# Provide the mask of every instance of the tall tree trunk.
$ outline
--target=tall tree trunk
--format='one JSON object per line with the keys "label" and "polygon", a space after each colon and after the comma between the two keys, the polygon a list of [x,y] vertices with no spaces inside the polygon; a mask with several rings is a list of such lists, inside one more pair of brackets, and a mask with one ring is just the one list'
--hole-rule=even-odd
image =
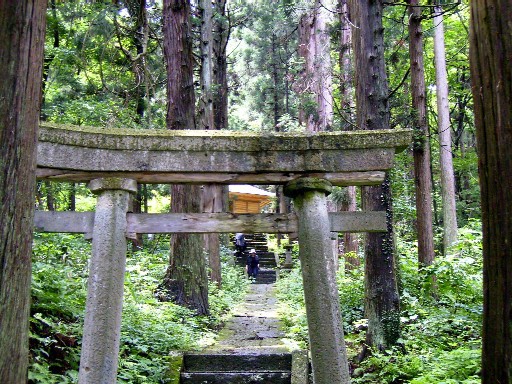
{"label": "tall tree trunk", "polygon": [[[213,36],[213,12],[211,0],[201,0],[202,17],[201,24],[201,87],[202,91],[201,96],[201,122],[200,129],[219,129],[215,124],[215,118],[213,96],[214,73],[213,68],[214,61],[213,52],[214,41]],[[220,234],[208,234],[204,236],[205,242],[205,247],[208,257],[208,261],[210,269],[210,278],[220,286],[221,282]],[[211,213],[224,211],[222,185],[208,185],[203,188],[202,194],[203,206],[203,211]]]}
{"label": "tall tree trunk", "polygon": [[27,376],[29,352],[29,321],[32,243],[34,204],[37,133],[41,99],[41,90],[44,38],[46,17],[46,1],[30,0],[19,1],[0,1],[0,71],[3,77],[0,86],[0,258],[0,383],[27,383]]}
{"label": "tall tree trunk", "polygon": [[509,0],[472,0],[470,57],[472,85],[480,176],[483,232],[484,282],[484,307],[482,361],[482,384],[512,383],[512,178],[512,73],[510,65],[512,61],[512,8]]}
{"label": "tall tree trunk", "polygon": [[[143,193],[142,195],[143,188],[143,184],[137,183],[137,192],[135,196],[130,198],[131,202],[131,212],[138,214],[142,213]],[[136,233],[134,237],[130,239],[132,247],[132,251],[136,251],[142,249],[143,245],[143,239],[142,234]]]}
{"label": "tall tree trunk", "polygon": [[[164,23],[163,27],[164,37],[164,53],[167,70],[167,129],[196,129],[195,118],[195,99],[193,81],[193,66],[192,43],[190,39],[190,4],[188,0],[165,0],[163,6]],[[195,310],[200,314],[208,314],[208,284],[205,258],[203,254],[203,237],[198,234],[173,234],[171,238],[171,245],[170,264],[163,282],[165,288],[174,302],[185,305]],[[171,196],[171,212],[181,212],[200,213],[200,187],[189,185],[173,185]]]}
{"label": "tall tree trunk", "polygon": [[[137,54],[134,58],[127,50],[123,50],[127,59],[132,62],[132,70],[134,77],[134,83],[137,84],[135,88],[136,110],[136,124],[143,124],[146,108],[145,97],[149,91],[148,88],[144,90],[144,86],[147,86],[146,71],[146,54],[149,35],[149,26],[147,17],[146,0],[136,0],[127,3],[130,16],[135,20],[135,32],[133,35],[133,44],[135,45]],[[133,204],[132,209],[133,213],[142,213],[142,185],[138,183],[136,196],[132,200]],[[132,250],[136,251],[142,248],[143,244],[143,239],[142,234],[137,233],[131,241],[132,245]]]}
{"label": "tall tree trunk", "polygon": [[[339,63],[340,69],[340,89],[342,112],[343,115],[342,119],[350,122],[353,120],[352,113],[354,102],[353,94],[354,90],[353,73],[353,54],[351,50],[352,40],[352,32],[350,22],[350,15],[348,7],[347,0],[339,0],[338,8],[339,8],[341,32],[340,43]],[[344,251],[345,255],[349,254],[349,257],[345,256],[345,267],[348,271],[360,265],[360,261],[357,255],[358,251],[358,239],[356,233],[344,233],[343,237]],[[347,186],[347,200],[342,204],[341,211],[356,211],[357,207],[356,198],[356,186]],[[351,123],[346,125],[346,130],[351,130],[354,126]]]}
{"label": "tall tree trunk", "polygon": [[430,155],[429,130],[426,115],[426,95],[423,52],[423,34],[421,26],[422,16],[418,0],[409,0],[409,46],[410,62],[412,107],[415,118],[413,152],[415,176],[416,208],[418,248],[418,261],[421,266],[427,266],[432,264],[434,259],[434,247],[432,217],[432,191],[430,175]]}
{"label": "tall tree trunk", "polygon": [[[386,234],[374,233],[367,234],[365,248],[365,310],[368,321],[368,330],[365,344],[384,351],[397,342],[400,332],[399,299],[396,277],[393,240],[391,192],[388,176],[381,186],[362,187],[362,201],[364,209],[386,211],[387,223],[387,230]],[[349,0],[350,11],[358,28],[354,28],[353,33],[356,73],[357,126],[361,129],[369,130],[378,129],[390,129],[390,116],[388,104],[388,86],[385,68],[382,15],[383,5],[382,1],[366,0]],[[367,353],[366,347],[361,354],[362,359]]]}
{"label": "tall tree trunk", "polygon": [[271,40],[271,45],[272,59],[271,63],[272,69],[273,91],[273,119],[274,127],[275,131],[279,132],[280,107],[279,98],[280,100],[279,89],[279,70],[278,72],[279,64],[279,57],[277,51],[277,37],[275,33],[272,33]]}
{"label": "tall tree trunk", "polygon": [[201,0],[200,4],[201,12],[201,41],[200,45],[201,53],[201,74],[200,78],[201,86],[201,91],[200,108],[201,116],[200,129],[215,129],[214,121],[212,89],[213,79],[213,35],[212,31],[213,25],[213,13],[211,0]]}
{"label": "tall tree trunk", "polygon": [[321,5],[319,0],[316,0],[313,9],[308,13],[301,17],[299,28],[299,54],[304,60],[304,72],[302,78],[303,83],[300,90],[302,100],[302,104],[299,116],[300,123],[305,125],[307,130],[315,132],[330,130],[332,125],[332,117],[333,113],[332,104],[332,83],[330,53],[330,40],[326,25],[327,16],[325,8]]}
{"label": "tall tree trunk", "polygon": [[67,210],[72,211],[76,211],[76,183],[72,182],[71,184],[70,182],[70,188],[68,198],[68,205]]}
{"label": "tall tree trunk", "polygon": [[438,124],[440,147],[441,189],[443,207],[444,251],[445,255],[450,246],[457,240],[457,222],[455,198],[455,185],[452,156],[451,136],[451,132],[448,99],[448,89],[444,37],[444,33],[442,9],[439,5],[434,8],[434,46],[436,77],[437,108],[438,112]]}
{"label": "tall tree trunk", "polygon": [[[343,251],[345,255],[345,270],[351,270],[361,265],[361,261],[358,255],[359,246],[357,234],[353,233],[345,233],[343,242],[344,246]],[[346,201],[342,202],[341,211],[345,211],[354,212],[357,210],[356,191],[356,186],[347,187],[347,194]]]}
{"label": "tall tree trunk", "polygon": [[[216,282],[220,288],[222,282],[221,271],[220,248],[220,236],[216,233],[205,235],[205,248],[207,253],[210,270],[210,275],[211,281]],[[222,187],[221,185],[204,185],[202,192],[202,211],[208,213],[213,213],[224,212],[225,210]]]}
{"label": "tall tree trunk", "polygon": [[44,182],[46,194],[46,203],[47,207],[46,207],[48,211],[54,211],[56,210],[55,203],[55,199],[53,193],[53,186],[51,182],[45,180]]}
{"label": "tall tree trunk", "polygon": [[[353,121],[352,111],[354,106],[354,99],[353,95],[354,91],[353,70],[353,53],[351,49],[352,45],[352,27],[350,23],[350,15],[348,7],[347,0],[339,0],[338,9],[339,7],[340,25],[341,32],[340,41],[339,57],[340,77],[341,113],[343,114],[342,120],[349,123]],[[346,124],[346,130],[354,130],[354,125],[352,124]]]}
{"label": "tall tree trunk", "polygon": [[[214,122],[215,129],[228,129],[228,93],[227,70],[227,46],[230,34],[230,28],[226,12],[226,0],[215,0],[214,5],[213,30],[213,79],[214,83],[213,100]],[[228,211],[229,191],[229,186],[222,186],[221,197],[223,206],[222,211],[224,212]],[[229,243],[229,236],[221,234],[220,238],[222,243],[227,247]],[[217,195],[216,199],[220,198]]]}
{"label": "tall tree trunk", "polygon": [[214,11],[215,13],[213,31],[214,77],[215,90],[213,94],[214,124],[217,129],[228,129],[228,94],[227,71],[227,52],[226,52],[230,31],[226,14],[226,0],[219,0],[214,2]]}

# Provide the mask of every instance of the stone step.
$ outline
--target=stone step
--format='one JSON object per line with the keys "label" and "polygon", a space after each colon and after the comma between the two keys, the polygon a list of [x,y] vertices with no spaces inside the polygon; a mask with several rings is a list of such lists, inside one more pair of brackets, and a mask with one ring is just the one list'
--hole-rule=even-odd
{"label": "stone step", "polygon": [[[274,268],[276,267],[276,263],[275,260],[269,260],[260,260],[259,265],[260,263],[260,268]],[[241,267],[245,268],[246,262],[246,261],[247,260],[238,258],[235,264]]]}
{"label": "stone step", "polygon": [[182,372],[180,383],[183,384],[262,384],[291,384],[291,372],[221,372],[223,373],[215,372],[210,373],[206,372],[197,373],[197,372],[188,373],[190,372]]}
{"label": "stone step", "polygon": [[291,380],[292,358],[291,354],[287,353],[257,354],[197,354],[191,353],[184,355],[183,366],[180,383],[185,384],[253,384],[261,383],[290,384]]}
{"label": "stone step", "polygon": [[255,283],[260,284],[271,284],[276,282],[276,271],[271,269],[260,269],[260,270],[256,279]]}
{"label": "stone step", "polygon": [[244,355],[215,353],[217,354],[185,354],[184,357],[183,367],[186,372],[238,372],[242,371],[246,372],[251,371],[287,371],[291,370],[292,362],[292,355],[288,353],[256,354],[250,354]]}

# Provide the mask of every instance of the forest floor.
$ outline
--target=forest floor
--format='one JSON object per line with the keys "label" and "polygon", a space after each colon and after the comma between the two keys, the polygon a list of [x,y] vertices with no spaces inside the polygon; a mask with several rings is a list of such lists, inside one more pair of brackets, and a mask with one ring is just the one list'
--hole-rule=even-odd
{"label": "forest floor", "polygon": [[229,319],[220,333],[217,342],[203,352],[218,353],[251,354],[277,353],[290,352],[290,346],[284,338],[284,332],[281,330],[282,326],[278,317],[278,304],[275,295],[275,288],[273,284],[251,284],[245,300],[236,307],[233,311],[233,316]]}

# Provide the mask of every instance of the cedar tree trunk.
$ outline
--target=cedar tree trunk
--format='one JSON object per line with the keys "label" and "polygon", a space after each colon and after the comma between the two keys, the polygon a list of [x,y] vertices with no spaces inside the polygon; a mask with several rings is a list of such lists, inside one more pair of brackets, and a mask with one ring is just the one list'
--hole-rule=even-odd
{"label": "cedar tree trunk", "polygon": [[[396,279],[393,238],[391,193],[389,179],[387,178],[381,186],[362,187],[362,209],[386,211],[388,232],[384,233],[367,233],[365,248],[366,261],[365,266],[365,310],[368,321],[366,344],[384,351],[397,342],[400,332],[399,298]],[[378,129],[389,129],[388,87],[385,68],[382,18],[383,2],[371,0],[349,0],[349,9],[358,28],[353,29],[356,76],[357,125],[361,129],[369,130]],[[366,347],[360,357],[363,358],[367,351]]]}
{"label": "cedar tree trunk", "polygon": [[512,57],[512,8],[509,0],[472,0],[470,58],[473,97],[479,159],[479,170],[481,189],[484,271],[484,300],[482,378],[483,384],[512,383],[512,177],[512,73],[511,69]]}
{"label": "cedar tree trunk", "polygon": [[415,118],[413,152],[415,176],[416,208],[418,247],[418,261],[420,266],[427,266],[432,264],[434,259],[434,247],[432,217],[432,191],[430,173],[430,156],[429,131],[426,116],[427,109],[423,52],[423,34],[421,26],[422,18],[418,0],[409,0],[409,43],[411,82],[412,107]]}
{"label": "cedar tree trunk", "polygon": [[[190,4],[188,0],[165,0],[163,6],[164,23],[163,27],[164,37],[164,54],[167,70],[167,129],[196,129],[195,118],[195,100],[193,80],[193,61],[190,22]],[[190,308],[196,310],[198,314],[207,314],[209,310],[208,305],[208,283],[206,269],[206,260],[203,253],[203,237],[198,234],[173,234],[171,238],[171,247],[170,264],[161,287],[174,302],[185,305]],[[171,212],[177,212],[200,213],[200,187],[188,185],[173,185],[171,196]]]}
{"label": "cedar tree trunk", "polygon": [[0,1],[0,70],[2,77],[0,84],[0,260],[0,383],[26,383],[29,352],[29,320],[33,221],[35,197],[35,179],[37,134],[41,99],[41,92],[44,38],[46,18],[46,0],[22,0],[18,1]]}
{"label": "cedar tree trunk", "polygon": [[457,225],[454,172],[453,167],[450,116],[448,101],[448,84],[446,66],[446,60],[442,8],[438,6],[434,10],[434,46],[436,77],[436,88],[440,150],[441,184],[441,192],[443,207],[444,254],[457,239]]}

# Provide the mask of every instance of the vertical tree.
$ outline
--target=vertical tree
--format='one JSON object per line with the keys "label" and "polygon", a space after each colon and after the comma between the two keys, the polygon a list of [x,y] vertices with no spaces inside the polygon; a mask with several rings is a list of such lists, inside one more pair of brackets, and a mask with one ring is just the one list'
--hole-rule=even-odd
{"label": "vertical tree", "polygon": [[[212,91],[213,87],[213,13],[211,0],[201,0],[200,5],[201,34],[200,45],[201,64],[200,79],[201,86],[200,111],[200,129],[216,129],[214,122],[213,97]],[[205,248],[207,253],[211,279],[221,285],[220,241],[219,234],[207,234],[204,236],[205,244]],[[202,192],[202,200],[203,204],[202,211],[207,212],[223,212],[222,186],[218,185],[204,185]]]}
{"label": "vertical tree", "polygon": [[[387,177],[381,186],[362,187],[362,202],[364,210],[387,211],[387,232],[383,234],[369,233],[366,238],[365,249],[365,312],[368,319],[368,330],[365,344],[383,351],[398,341],[400,331],[399,298],[396,279],[393,238],[391,194],[389,178]],[[360,129],[390,129],[390,117],[388,103],[388,88],[384,58],[383,26],[382,21],[383,1],[365,0],[349,0],[349,8],[357,27],[353,31],[354,53],[356,76],[356,90],[357,124]],[[362,351],[361,357],[366,356],[367,348]]]}
{"label": "vertical tree", "polygon": [[201,115],[200,129],[215,129],[214,123],[213,102],[212,90],[213,84],[213,13],[211,0],[201,0],[200,5],[201,36],[200,41],[201,69],[200,84],[201,82],[200,107],[200,117]]}
{"label": "vertical tree", "polygon": [[413,151],[415,178],[417,235],[418,239],[418,260],[420,265],[425,266],[432,264],[434,257],[434,249],[432,215],[432,190],[430,172],[431,163],[430,157],[429,131],[426,116],[427,110],[423,50],[423,34],[421,24],[422,18],[419,0],[408,0],[409,20],[409,44],[412,106],[414,115],[414,136]]}
{"label": "vertical tree", "polygon": [[228,93],[227,60],[227,46],[230,32],[230,28],[226,12],[226,0],[218,0],[214,2],[213,35],[213,44],[212,48],[214,57],[213,64],[213,84],[214,82],[213,97],[214,125],[217,129],[228,129]]}
{"label": "vertical tree", "polygon": [[474,98],[481,195],[483,234],[484,280],[484,308],[482,362],[482,384],[512,383],[512,193],[512,72],[510,66],[512,59],[512,9],[508,0],[471,0],[471,36],[470,55],[472,90]]}
{"label": "vertical tree", "polygon": [[332,86],[331,73],[332,69],[330,57],[330,40],[326,25],[327,21],[326,11],[319,0],[315,0],[312,9],[301,17],[299,27],[299,55],[304,59],[304,68],[301,81],[303,82],[301,88],[302,105],[299,115],[300,122],[305,125],[307,130],[316,132],[320,131],[331,130],[333,113],[332,100]]}
{"label": "vertical tree", "polygon": [[441,188],[442,201],[443,207],[444,253],[457,239],[457,222],[455,198],[455,185],[452,156],[451,130],[448,100],[448,82],[447,78],[446,65],[443,18],[441,6],[435,6],[434,11],[434,46],[436,77],[436,88],[438,119],[438,126],[440,146]]}
{"label": "vertical tree", "polygon": [[[351,123],[352,119],[352,112],[354,104],[353,95],[354,82],[353,81],[353,55],[351,50],[352,40],[352,32],[350,22],[350,15],[348,7],[347,0],[340,0],[338,5],[340,20],[340,27],[341,31],[339,57],[340,79],[341,113],[344,115],[341,119],[349,123],[345,125],[347,129],[353,129],[354,125]],[[356,211],[357,206],[356,199],[356,186],[348,186],[346,196],[342,202],[341,210],[346,211]],[[357,235],[353,233],[344,233],[344,253],[358,254],[358,242]],[[360,260],[356,257],[345,258],[345,267],[349,269],[360,265]]]}
{"label": "vertical tree", "polygon": [[16,2],[10,1],[0,1],[0,38],[2,42],[0,50],[0,68],[2,75],[0,87],[0,261],[0,383],[23,383],[27,381],[27,374],[29,351],[28,343],[31,269],[31,252],[35,183],[36,150],[37,134],[41,97],[42,67],[46,10],[46,0],[25,0]]}
{"label": "vertical tree", "polygon": [[[193,56],[190,28],[190,5],[189,0],[165,0],[163,4],[163,12],[164,54],[167,70],[167,116],[166,120],[168,129],[196,129],[195,114],[195,99],[193,79]],[[170,263],[163,284],[173,301],[187,306],[195,310],[200,314],[208,314],[208,283],[205,259],[203,252],[203,237],[198,234],[173,234],[171,238],[171,248]],[[183,212],[200,213],[200,187],[188,185],[173,185],[171,195],[171,212]]]}

